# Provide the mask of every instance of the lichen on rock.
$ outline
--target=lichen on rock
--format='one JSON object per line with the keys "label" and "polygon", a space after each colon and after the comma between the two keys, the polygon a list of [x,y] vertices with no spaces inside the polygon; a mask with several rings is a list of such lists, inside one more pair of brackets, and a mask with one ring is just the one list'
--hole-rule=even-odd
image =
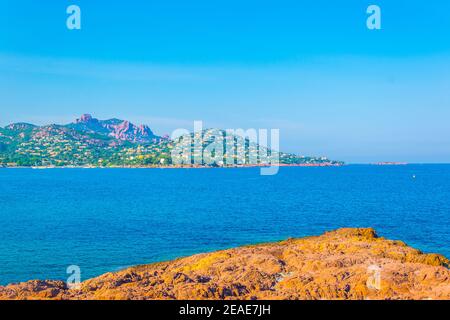
{"label": "lichen on rock", "polygon": [[375,230],[368,228],[344,228],[318,236],[257,245],[247,246],[183,258],[172,261],[134,267],[113,273],[108,273],[82,283],[79,289],[68,289],[66,283],[59,281],[32,281],[0,287],[0,299],[450,299],[450,260],[438,254],[425,254],[399,241],[388,240],[377,236]]}

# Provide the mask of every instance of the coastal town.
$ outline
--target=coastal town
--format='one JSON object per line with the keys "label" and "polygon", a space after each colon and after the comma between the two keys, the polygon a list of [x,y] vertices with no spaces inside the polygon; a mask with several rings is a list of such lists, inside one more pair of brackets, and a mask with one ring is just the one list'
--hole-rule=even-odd
{"label": "coastal town", "polygon": [[[166,136],[157,136],[146,126],[137,126],[127,121],[117,119],[99,120],[85,114],[73,123],[66,125],[57,125],[37,126],[26,123],[20,123],[12,124],[0,129],[0,167],[35,167],[40,168],[63,167],[222,167],[278,165],[282,166],[291,165],[311,166],[342,165],[340,161],[332,161],[325,157],[315,157],[299,156],[294,154],[272,151],[241,137],[232,137],[231,147],[220,139],[220,144],[224,143],[224,152],[219,153],[214,151],[207,155],[214,161],[205,161],[207,146],[214,142],[215,137],[224,135],[226,131],[217,129],[210,129],[195,133],[173,140]],[[184,150],[181,161],[174,161],[175,150]],[[195,144],[191,141],[201,141]]]}

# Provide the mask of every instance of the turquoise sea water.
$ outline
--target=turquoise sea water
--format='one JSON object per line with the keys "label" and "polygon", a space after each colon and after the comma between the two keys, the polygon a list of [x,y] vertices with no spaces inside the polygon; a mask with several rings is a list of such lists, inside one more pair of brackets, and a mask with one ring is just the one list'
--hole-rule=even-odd
{"label": "turquoise sea water", "polygon": [[325,231],[341,227],[375,227],[381,236],[403,241],[426,252],[435,252],[450,256],[450,165],[367,166],[353,165],[342,167],[308,168],[296,167],[281,168],[279,174],[274,176],[259,176],[259,168],[227,169],[59,169],[43,170],[21,169],[0,169],[0,284],[37,279],[67,279],[66,268],[70,265],[80,265],[83,280],[128,266],[164,260],[186,255],[247,244],[320,234]]}

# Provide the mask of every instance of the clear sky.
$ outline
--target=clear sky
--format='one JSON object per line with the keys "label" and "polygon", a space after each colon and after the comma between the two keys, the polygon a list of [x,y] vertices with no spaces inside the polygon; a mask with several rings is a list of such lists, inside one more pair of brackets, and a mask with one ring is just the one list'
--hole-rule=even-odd
{"label": "clear sky", "polygon": [[[0,0],[0,126],[21,121],[43,124],[71,122],[82,113],[90,113],[99,118],[117,117],[148,125],[158,134],[168,133],[177,128],[192,129],[194,120],[203,120],[206,127],[237,128],[280,128],[282,150],[309,155],[323,155],[350,162],[397,161],[420,162],[450,162],[450,0],[340,0],[289,1],[217,0],[112,1],[100,0],[41,1],[31,0]],[[382,30],[368,30],[366,9],[371,4],[380,5],[382,12]],[[81,30],[68,30],[66,8],[73,3],[81,7]]]}

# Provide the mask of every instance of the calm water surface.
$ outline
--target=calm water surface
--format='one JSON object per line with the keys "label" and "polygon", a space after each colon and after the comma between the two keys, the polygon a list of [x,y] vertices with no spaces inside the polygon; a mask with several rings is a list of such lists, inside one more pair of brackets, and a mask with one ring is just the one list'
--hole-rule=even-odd
{"label": "calm water surface", "polygon": [[340,227],[375,227],[380,235],[401,240],[426,252],[437,252],[450,257],[450,165],[366,166],[354,166],[319,168],[281,168],[277,176],[259,176],[259,168],[229,169],[57,169],[49,170],[15,169],[0,169],[0,284],[37,279],[67,279],[66,268],[70,265],[79,265],[84,279],[132,265],[154,262],[191,254],[241,245],[317,234]]}

